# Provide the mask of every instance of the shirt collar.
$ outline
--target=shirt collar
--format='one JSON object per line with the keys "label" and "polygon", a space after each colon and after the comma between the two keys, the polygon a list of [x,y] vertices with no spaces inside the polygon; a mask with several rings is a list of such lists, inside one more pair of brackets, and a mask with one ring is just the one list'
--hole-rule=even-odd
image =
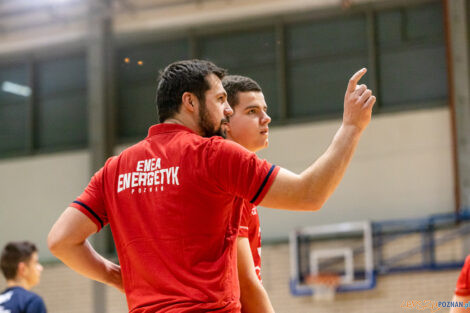
{"label": "shirt collar", "polygon": [[196,134],[194,131],[187,127],[179,124],[167,123],[160,123],[162,124],[157,124],[150,127],[148,131],[148,134],[147,138],[148,138],[155,135],[163,133],[175,132],[184,131]]}

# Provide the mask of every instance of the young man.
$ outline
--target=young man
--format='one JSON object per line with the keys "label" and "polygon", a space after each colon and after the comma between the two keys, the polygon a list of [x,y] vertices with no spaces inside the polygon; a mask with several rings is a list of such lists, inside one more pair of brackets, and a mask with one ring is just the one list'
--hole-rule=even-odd
{"label": "young man", "polygon": [[[161,124],[152,126],[146,139],[127,149],[116,157],[111,157],[93,177],[84,192],[62,214],[49,233],[48,244],[52,253],[74,270],[88,277],[126,291],[129,312],[240,312],[239,291],[236,258],[236,243],[241,211],[232,207],[235,197],[246,199],[255,205],[284,209],[318,210],[331,194],[342,178],[363,131],[370,121],[372,107],[376,100],[365,85],[357,86],[357,82],[366,73],[364,68],[351,78],[345,97],[345,109],[343,123],[325,154],[299,176],[260,159],[237,144],[219,137],[203,138],[219,134],[226,117],[232,114],[221,80],[225,71],[207,61],[190,60],[171,63],[161,75],[157,91],[157,104]],[[105,259],[88,244],[87,237],[110,223],[121,267]]]}
{"label": "young man", "polygon": [[[250,151],[256,152],[268,146],[269,124],[272,120],[267,113],[267,106],[260,86],[250,78],[241,76],[231,75],[224,77],[222,82],[227,94],[228,101],[234,113],[230,117],[226,127],[226,138],[240,144]],[[274,312],[268,296],[261,282],[261,239],[259,218],[256,206],[243,199],[237,199],[237,205],[242,205],[242,215],[237,242],[237,260],[240,289],[240,299],[243,313],[263,313]]]}
{"label": "young man", "polygon": [[3,249],[0,260],[0,266],[7,283],[7,289],[0,294],[0,312],[17,313],[45,313],[46,309],[45,305],[41,297],[29,290],[39,283],[41,273],[43,269],[38,260],[38,255],[36,246],[32,243],[25,241],[23,242],[12,242],[7,244]]}

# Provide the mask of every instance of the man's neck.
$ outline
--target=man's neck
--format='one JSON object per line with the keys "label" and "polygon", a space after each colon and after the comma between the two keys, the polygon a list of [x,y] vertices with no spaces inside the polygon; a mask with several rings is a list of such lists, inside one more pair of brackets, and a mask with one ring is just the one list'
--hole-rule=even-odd
{"label": "man's neck", "polygon": [[176,118],[171,118],[167,119],[162,123],[167,124],[176,124],[186,126],[183,122]]}
{"label": "man's neck", "polygon": [[199,127],[197,127],[195,123],[194,123],[190,120],[183,118],[185,117],[178,116],[177,116],[170,118],[167,119],[162,123],[167,124],[175,124],[184,126],[190,129],[196,133],[200,135],[201,135],[201,131],[200,131]]}
{"label": "man's neck", "polygon": [[26,281],[26,280],[19,278],[20,279],[11,280],[7,280],[7,288],[17,287],[21,287],[27,290],[31,289],[31,288],[27,282]]}

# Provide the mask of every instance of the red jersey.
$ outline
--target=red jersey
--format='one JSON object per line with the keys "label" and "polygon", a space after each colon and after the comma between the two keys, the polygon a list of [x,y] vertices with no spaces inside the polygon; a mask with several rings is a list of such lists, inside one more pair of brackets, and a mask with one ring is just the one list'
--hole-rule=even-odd
{"label": "red jersey", "polygon": [[236,256],[236,240],[242,211],[233,207],[235,197],[246,199],[257,205],[261,201],[270,187],[279,169],[234,143],[218,137],[203,138],[184,126],[172,124],[159,124],[151,127],[147,138],[122,152],[119,156],[110,158],[103,167],[93,177],[84,192],[71,205],[89,217],[100,229],[109,222],[112,231],[121,267],[123,282],[130,312],[239,312],[240,308]]}
{"label": "red jersey", "polygon": [[457,283],[455,291],[455,295],[460,296],[469,296],[470,294],[470,255],[468,256],[467,256],[459,277]]}
{"label": "red jersey", "polygon": [[248,237],[253,258],[256,273],[259,280],[262,281],[261,276],[261,235],[259,218],[256,206],[248,201],[244,200],[243,201],[242,217],[240,222],[239,235],[241,237]]}

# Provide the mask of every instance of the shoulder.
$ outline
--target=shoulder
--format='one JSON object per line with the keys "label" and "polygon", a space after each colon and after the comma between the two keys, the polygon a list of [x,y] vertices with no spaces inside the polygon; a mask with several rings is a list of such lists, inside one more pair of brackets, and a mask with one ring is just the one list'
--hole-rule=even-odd
{"label": "shoulder", "polygon": [[15,288],[8,290],[7,291],[4,295],[8,294],[10,292],[21,302],[27,306],[34,304],[35,305],[40,304],[44,305],[44,302],[42,298],[37,294],[31,291],[25,289],[21,287],[15,287]]}
{"label": "shoulder", "polygon": [[187,142],[184,148],[187,152],[199,154],[204,155],[213,160],[216,159],[229,160],[234,159],[251,157],[252,155],[255,156],[255,154],[247,150],[240,145],[232,141],[221,138],[223,137],[216,136],[209,138],[205,138],[198,136],[194,136],[194,140]]}
{"label": "shoulder", "polygon": [[96,177],[100,176],[101,175],[111,166],[115,165],[117,160],[118,160],[119,156],[112,156],[107,159],[105,163],[100,169],[95,172],[93,176]]}
{"label": "shoulder", "polygon": [[30,312],[45,313],[46,309],[45,304],[43,300],[40,296],[33,292],[28,291],[29,295],[26,305],[27,311],[25,312]]}
{"label": "shoulder", "polygon": [[237,151],[241,151],[250,152],[247,150],[237,143],[233,141],[225,139],[219,136],[215,136],[208,138],[201,137],[199,136],[195,136],[195,141],[202,145],[217,147],[223,149],[233,150]]}
{"label": "shoulder", "polygon": [[212,138],[207,142],[207,146],[211,148],[210,150],[216,157],[221,158],[226,162],[238,161],[242,160],[246,161],[255,160],[259,160],[255,153],[253,153],[237,143],[230,140],[227,140],[220,137]]}
{"label": "shoulder", "polygon": [[212,139],[211,137],[212,144],[221,148],[222,149],[224,149],[245,154],[250,154],[255,154],[249,151],[239,144],[233,141],[224,139],[221,137],[213,137]]}

